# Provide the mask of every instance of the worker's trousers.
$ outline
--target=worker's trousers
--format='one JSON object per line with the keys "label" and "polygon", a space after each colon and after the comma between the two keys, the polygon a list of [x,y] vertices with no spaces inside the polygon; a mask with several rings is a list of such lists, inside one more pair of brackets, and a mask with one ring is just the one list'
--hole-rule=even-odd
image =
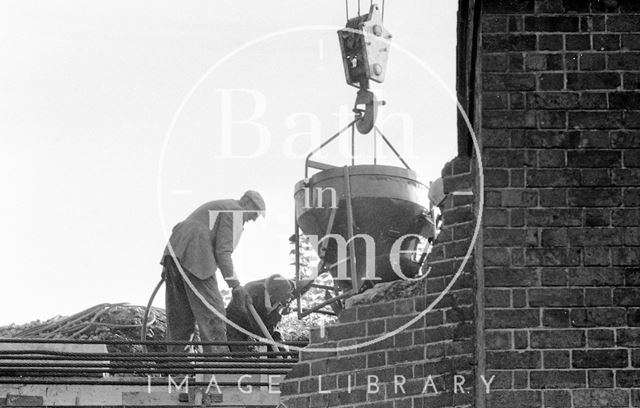
{"label": "worker's trousers", "polygon": [[[195,330],[195,323],[197,322],[200,340],[204,342],[226,341],[226,322],[207,307],[196,295],[183,279],[177,267],[172,259],[168,257],[164,263],[164,272],[166,279],[166,292],[167,340],[186,341],[190,339]],[[195,288],[210,305],[214,307],[222,316],[226,315],[222,296],[219,291],[215,277],[201,280],[183,268],[183,270]],[[204,353],[227,352],[228,348],[224,346],[210,346],[203,346]],[[185,345],[168,345],[168,352],[184,352]]]}

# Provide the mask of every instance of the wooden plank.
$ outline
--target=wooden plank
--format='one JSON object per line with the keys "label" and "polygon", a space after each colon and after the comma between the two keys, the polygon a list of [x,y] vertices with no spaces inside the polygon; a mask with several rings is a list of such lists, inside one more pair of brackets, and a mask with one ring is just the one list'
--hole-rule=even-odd
{"label": "wooden plank", "polygon": [[215,387],[211,387],[208,393],[206,387],[190,387],[188,393],[189,397],[187,401],[180,402],[180,394],[176,392],[169,393],[165,391],[155,391],[150,393],[146,391],[126,392],[122,392],[122,404],[125,406],[176,406],[185,405],[190,406],[203,405],[212,405],[220,407],[243,407],[247,406],[256,407],[273,407],[279,404],[280,399],[279,392],[274,392],[270,393],[266,390],[256,387],[245,386],[241,388],[237,387],[221,387],[222,392],[221,394],[216,391]]}
{"label": "wooden plank", "polygon": [[[0,395],[12,394],[16,397],[27,397],[38,396],[37,400],[30,401],[28,406],[52,406],[56,405],[94,407],[115,406],[195,406],[236,407],[268,407],[272,408],[278,405],[280,400],[279,387],[275,386],[270,391],[268,387],[251,386],[241,383],[241,387],[235,386],[220,387],[220,394],[214,385],[207,391],[207,386],[189,386],[189,401],[180,402],[180,392],[173,387],[172,392],[168,393],[168,385],[153,386],[149,390],[147,386],[93,385],[29,385],[9,388],[0,384]],[[254,376],[250,378],[244,378],[245,382],[256,381],[262,378]],[[18,406],[19,399],[12,399],[12,406]],[[282,378],[274,378],[274,384],[279,384]],[[220,382],[228,379],[216,378]]]}
{"label": "wooden plank", "polygon": [[9,407],[12,406],[33,407],[34,406],[44,406],[44,400],[42,396],[32,395],[25,395],[7,394],[5,401],[5,406]]}
{"label": "wooden plank", "polygon": [[[27,396],[34,395],[41,396],[46,406],[56,405],[73,406],[102,406],[109,405],[122,406],[122,402],[121,395],[123,390],[146,390],[147,387],[140,386],[136,387],[108,386],[82,385],[59,385],[43,384],[21,385],[12,385],[0,384],[0,395],[10,394]],[[155,388],[158,390],[166,390],[166,386],[162,388]]]}

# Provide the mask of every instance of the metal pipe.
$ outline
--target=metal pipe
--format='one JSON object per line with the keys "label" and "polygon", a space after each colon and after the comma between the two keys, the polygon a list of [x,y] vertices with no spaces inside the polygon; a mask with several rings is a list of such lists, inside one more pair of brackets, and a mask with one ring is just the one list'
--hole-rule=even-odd
{"label": "metal pipe", "polygon": [[[244,368],[277,369],[287,369],[293,367],[296,363],[272,363],[267,361],[267,359],[257,359],[253,362],[248,362],[243,364],[233,363],[219,363],[211,364],[197,363],[197,365],[184,363],[163,363],[160,365],[142,365],[128,364],[123,362],[115,363],[105,362],[101,364],[79,363],[74,362],[56,363],[27,362],[22,364],[18,363],[0,363],[0,372],[2,369],[21,368],[50,368],[54,369],[63,368],[79,368],[102,369],[155,369],[162,369],[166,368],[171,369],[183,368],[216,369],[240,369]],[[265,360],[259,364],[258,360]],[[280,358],[273,361],[282,361]]]}
{"label": "metal pipe", "polygon": [[[248,308],[254,320],[260,328],[265,338],[275,343],[275,341],[271,335],[268,330],[255,308],[252,304],[247,304],[247,308]],[[274,344],[268,344],[275,352],[279,352],[279,348]]]}
{"label": "metal pipe", "polygon": [[355,246],[353,240],[353,211],[351,199],[352,199],[350,181],[350,176],[348,167],[344,165],[345,190],[346,198],[345,196],[346,205],[347,227],[348,248],[349,252],[349,258],[351,261],[351,271],[352,289],[356,294],[359,289],[357,273],[357,268],[355,254]]}
{"label": "metal pipe", "polygon": [[[160,386],[167,387],[168,378],[148,378],[136,380],[134,379],[122,379],[118,380],[98,378],[94,379],[78,378],[60,379],[62,378],[13,378],[0,378],[0,384],[40,384],[63,385],[86,385],[109,386]],[[253,386],[270,386],[269,382],[253,381],[243,381],[240,383],[244,386],[252,385]],[[239,382],[217,381],[217,384],[222,387],[237,387]],[[189,386],[206,386],[210,385],[208,381],[189,381]]]}
{"label": "metal pipe", "polygon": [[[328,245],[328,240],[323,242],[321,247],[318,250],[318,255],[320,259],[317,270],[318,274],[314,278],[314,282],[323,272],[322,271],[325,267],[325,260],[324,255],[325,257],[326,248]],[[334,224],[336,215],[338,210],[337,206],[331,209],[326,231],[325,236],[332,234]],[[312,283],[309,285],[312,287],[320,287]]]}
{"label": "metal pipe", "polygon": [[351,162],[352,166],[355,165],[355,126],[352,126],[351,129]]}
{"label": "metal pipe", "polygon": [[323,307],[342,299],[349,297],[353,295],[353,291],[348,291],[339,295],[329,299],[303,312],[303,317],[310,314]]}
{"label": "metal pipe", "polygon": [[374,159],[373,164],[376,165],[377,163],[377,133],[375,129],[374,128],[373,137],[373,141],[374,155]]}
{"label": "metal pipe", "polygon": [[[240,357],[244,356],[249,357],[259,355],[270,356],[296,354],[293,352],[236,352],[212,353],[167,353],[163,352],[137,353],[84,353],[62,352],[46,350],[2,350],[0,353],[0,358],[6,358],[11,355],[35,355],[33,354],[60,356],[70,357],[81,356],[91,357],[95,359],[107,359],[113,356],[132,357],[162,357],[191,358],[200,359],[198,358],[231,356]],[[259,344],[256,341],[253,345]]]}
{"label": "metal pipe", "polygon": [[[321,269],[324,269],[325,265],[324,255],[325,257],[326,248],[328,245],[328,240],[323,242],[319,250],[318,256],[320,257],[320,261],[318,265],[318,274],[315,278],[322,274]],[[336,216],[338,209],[338,205],[334,208],[332,207],[329,218],[326,231],[325,236],[332,234]]]}
{"label": "metal pipe", "polygon": [[[118,345],[138,345],[142,344],[151,345],[246,345],[269,344],[265,342],[247,341],[228,341],[224,342],[220,341],[208,342],[184,341],[142,341],[120,340],[87,340],[65,339],[53,339],[31,338],[2,338],[0,343],[15,343],[24,344],[29,343],[52,344],[95,344]],[[304,346],[309,343],[302,341],[291,341],[289,342],[283,342],[283,344],[295,346]]]}
{"label": "metal pipe", "polygon": [[305,178],[309,177],[308,176],[308,162],[312,155],[316,153],[336,138],[346,130],[353,126],[357,122],[362,118],[357,118],[350,122],[350,123],[328,139],[315,149],[310,152],[307,156],[305,160]]}
{"label": "metal pipe", "polygon": [[[330,316],[337,316],[337,314],[331,311],[323,310],[316,310],[312,313],[322,314]],[[305,313],[310,309],[305,309],[304,308],[303,313]]]}
{"label": "metal pipe", "polygon": [[[25,375],[28,373],[32,373],[43,376],[47,373],[51,373],[55,375],[60,374],[75,374],[84,375],[88,374],[105,373],[113,374],[118,373],[137,373],[145,370],[146,368],[142,369],[136,368],[111,368],[107,369],[93,368],[60,368],[56,369],[44,368],[29,368],[22,367],[18,368],[3,368],[0,372],[1,376],[3,372],[22,373]],[[182,374],[274,374],[286,374],[290,372],[290,368],[286,369],[243,369],[239,368],[219,369],[199,369],[197,366],[190,369],[177,369],[157,367],[153,369],[153,373]]]}
{"label": "metal pipe", "polygon": [[397,151],[389,141],[380,130],[376,127],[373,128],[380,134],[380,135],[385,142],[396,156],[404,165],[407,169],[412,170],[409,166]]}
{"label": "metal pipe", "polygon": [[[295,249],[295,270],[296,282],[300,282],[301,277],[300,274],[300,241],[299,226],[297,220],[297,216],[295,213],[295,205],[294,207],[294,225],[295,231],[294,229]],[[296,299],[296,303],[298,310],[302,309],[301,303],[301,299],[302,293],[299,293]],[[298,319],[302,318],[298,313]]]}
{"label": "metal pipe", "polygon": [[[135,356],[135,357],[106,355],[105,358],[111,361],[134,361],[154,363],[179,362],[186,362],[209,363],[220,362],[224,363],[239,362],[255,363],[257,361],[269,361],[258,357],[274,357],[268,356],[263,353],[256,353],[254,357],[238,358],[219,357],[213,358],[202,358],[195,360],[187,358],[167,357],[169,358]],[[9,355],[0,357],[0,361],[9,360],[13,361],[16,360],[27,361],[31,360],[42,361],[67,361],[71,360],[78,361],[100,361],[100,358],[77,355],[72,357],[64,356],[48,356],[26,355]],[[278,353],[278,355],[289,355],[287,361],[297,362],[297,352],[289,353]]]}

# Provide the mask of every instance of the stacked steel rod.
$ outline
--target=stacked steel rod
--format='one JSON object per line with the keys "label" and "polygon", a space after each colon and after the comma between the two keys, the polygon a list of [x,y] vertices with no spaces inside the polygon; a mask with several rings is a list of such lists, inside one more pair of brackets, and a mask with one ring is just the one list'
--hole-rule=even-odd
{"label": "stacked steel rod", "polygon": [[[97,384],[142,385],[167,384],[167,376],[184,376],[228,374],[247,376],[243,384],[266,385],[262,376],[286,374],[298,360],[298,352],[290,351],[256,351],[205,353],[180,353],[152,352],[146,353],[112,352],[105,353],[56,351],[46,349],[45,344],[129,344],[162,345],[172,344],[196,346],[213,345],[255,346],[266,344],[254,342],[183,342],[131,341],[86,341],[71,339],[12,339],[0,339],[0,344],[16,344],[15,349],[7,345],[0,352],[0,384]],[[30,344],[43,345],[42,349],[26,350],[17,344]],[[286,343],[292,346],[304,346],[306,343]]]}

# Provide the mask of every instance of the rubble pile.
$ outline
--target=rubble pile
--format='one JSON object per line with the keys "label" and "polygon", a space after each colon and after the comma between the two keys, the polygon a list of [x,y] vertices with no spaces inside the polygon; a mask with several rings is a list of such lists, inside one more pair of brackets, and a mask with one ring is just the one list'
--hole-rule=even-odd
{"label": "rubble pile", "polygon": [[[68,317],[58,316],[43,322],[37,321],[31,322],[24,325],[12,325],[0,327],[0,337],[19,338],[72,339],[104,341],[139,341],[144,320],[145,308],[124,303],[111,304],[103,303]],[[165,339],[166,327],[166,317],[163,309],[152,307],[149,313],[146,334],[146,339],[152,341],[161,341]],[[136,352],[143,351],[142,345],[117,344],[108,344],[107,347],[110,352]],[[148,351],[166,351],[165,346],[148,345]]]}
{"label": "rubble pile", "polygon": [[[70,316],[59,316],[43,321],[38,320],[20,325],[14,324],[0,327],[0,338],[30,338],[59,339],[72,339],[102,341],[139,341],[144,320],[145,307],[141,306],[130,305],[125,303],[102,303]],[[311,316],[303,321],[298,321],[294,314],[286,315],[277,327],[285,341],[304,341],[309,339],[309,326],[314,326]],[[146,334],[146,340],[153,341],[162,341],[166,339],[166,317],[164,309],[152,307],[149,313]],[[109,352],[144,352],[143,346],[138,344],[130,345],[107,344]],[[147,345],[147,351],[165,352],[167,347],[159,345]],[[198,341],[197,333],[193,340]]]}

